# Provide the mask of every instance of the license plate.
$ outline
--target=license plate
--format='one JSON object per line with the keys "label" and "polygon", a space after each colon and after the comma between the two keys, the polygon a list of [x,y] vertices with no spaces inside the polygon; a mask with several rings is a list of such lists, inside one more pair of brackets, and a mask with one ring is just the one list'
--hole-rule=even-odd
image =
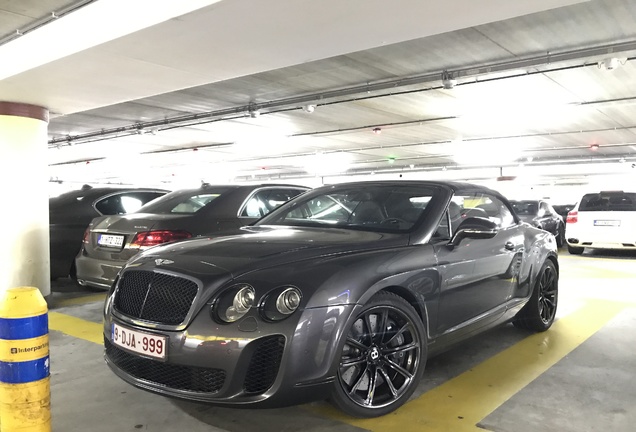
{"label": "license plate", "polygon": [[116,235],[100,234],[97,242],[99,246],[113,247],[122,248],[124,240],[124,235]]}
{"label": "license plate", "polygon": [[166,348],[167,337],[141,332],[123,327],[113,322],[111,338],[113,343],[127,350],[162,360],[166,358]]}
{"label": "license plate", "polygon": [[616,227],[620,226],[620,220],[595,220],[594,222],[594,226],[609,226]]}

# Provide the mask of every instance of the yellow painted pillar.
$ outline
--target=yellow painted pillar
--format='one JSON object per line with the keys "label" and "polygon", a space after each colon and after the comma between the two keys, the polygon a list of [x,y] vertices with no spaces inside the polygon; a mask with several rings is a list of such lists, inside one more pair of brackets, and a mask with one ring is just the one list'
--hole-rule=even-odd
{"label": "yellow painted pillar", "polygon": [[49,229],[48,214],[48,183],[47,142],[48,110],[34,105],[0,101],[0,186],[2,190],[2,204],[0,218],[3,231],[0,243],[0,292],[11,287],[22,286],[34,286],[39,288],[44,296],[50,295]]}
{"label": "yellow painted pillar", "polygon": [[18,287],[0,292],[0,432],[51,432],[49,352],[47,304],[39,290],[33,287]]}

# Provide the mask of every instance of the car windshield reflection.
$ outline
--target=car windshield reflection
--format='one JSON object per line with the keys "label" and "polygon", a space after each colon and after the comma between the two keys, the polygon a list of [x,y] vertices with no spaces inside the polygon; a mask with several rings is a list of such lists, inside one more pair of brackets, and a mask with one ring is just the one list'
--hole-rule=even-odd
{"label": "car windshield reflection", "polygon": [[257,223],[259,225],[309,226],[320,227],[342,227],[376,231],[399,232],[409,232],[422,217],[435,192],[433,188],[402,186],[384,186],[376,185],[364,187],[357,185],[353,186],[335,187],[327,191],[308,193],[280,208]]}

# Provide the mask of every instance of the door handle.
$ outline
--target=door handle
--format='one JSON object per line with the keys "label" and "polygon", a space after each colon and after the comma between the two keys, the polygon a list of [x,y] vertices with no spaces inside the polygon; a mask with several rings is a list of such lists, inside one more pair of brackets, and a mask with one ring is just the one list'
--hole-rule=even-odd
{"label": "door handle", "polygon": [[515,244],[509,241],[507,242],[506,242],[504,246],[506,250],[510,250],[511,251],[515,249]]}

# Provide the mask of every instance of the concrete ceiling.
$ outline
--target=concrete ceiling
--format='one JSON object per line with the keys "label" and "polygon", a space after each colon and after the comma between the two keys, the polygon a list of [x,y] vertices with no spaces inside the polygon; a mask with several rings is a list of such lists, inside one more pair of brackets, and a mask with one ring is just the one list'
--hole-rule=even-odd
{"label": "concrete ceiling", "polygon": [[[119,0],[97,0],[0,46],[0,57],[5,59],[31,44],[43,46],[36,38],[43,31],[60,58],[51,59],[50,50],[37,49],[24,63],[0,64],[0,99],[46,105],[51,111],[49,157],[52,178],[72,182],[114,182],[176,185],[192,179],[215,182],[272,180],[355,173],[453,170],[487,166],[502,167],[572,165],[600,161],[612,171],[636,161],[636,32],[636,3],[627,0],[509,2],[505,0],[436,2],[363,0],[314,2],[307,0],[234,0],[187,2],[192,9],[157,10],[143,21],[126,14]],[[43,2],[51,9],[72,7],[74,3],[54,1],[42,2],[0,2],[0,37],[43,17]],[[74,42],[87,27],[95,30],[89,42]],[[443,88],[442,72],[456,82],[453,88]]]}

